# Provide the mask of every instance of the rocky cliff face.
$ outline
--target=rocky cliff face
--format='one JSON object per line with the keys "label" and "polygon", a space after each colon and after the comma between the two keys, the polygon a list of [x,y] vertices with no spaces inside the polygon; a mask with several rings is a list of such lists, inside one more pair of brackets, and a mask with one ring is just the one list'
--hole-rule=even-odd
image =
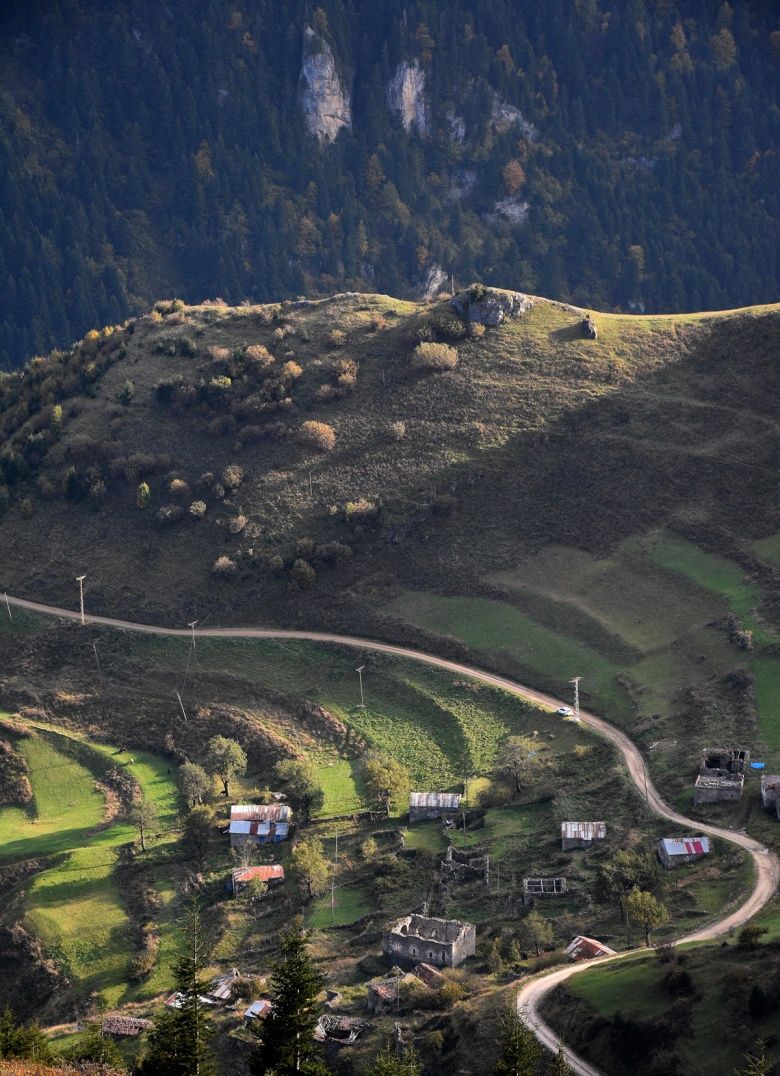
{"label": "rocky cliff face", "polygon": [[387,100],[391,109],[399,114],[403,125],[407,132],[414,130],[423,135],[429,132],[429,111],[425,93],[425,74],[416,60],[411,64],[405,61],[400,64],[387,89]]}
{"label": "rocky cliff face", "polygon": [[302,94],[302,105],[309,130],[323,142],[333,142],[343,127],[351,128],[352,120],[349,94],[342,85],[336,68],[332,51],[328,43],[307,26],[304,33],[303,57],[301,74]]}

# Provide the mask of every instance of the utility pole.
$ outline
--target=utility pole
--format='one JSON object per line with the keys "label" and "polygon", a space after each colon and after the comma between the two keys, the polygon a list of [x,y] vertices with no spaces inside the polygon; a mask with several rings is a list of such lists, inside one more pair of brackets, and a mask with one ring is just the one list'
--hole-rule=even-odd
{"label": "utility pole", "polygon": [[359,709],[363,710],[367,709],[366,708],[364,698],[362,675],[365,666],[359,666],[356,670],[359,676],[360,692],[360,696],[361,700]]}
{"label": "utility pole", "polygon": [[10,620],[12,620],[12,616],[10,604],[8,597],[7,592],[4,592],[4,596],[8,614]]}
{"label": "utility pole", "polygon": [[335,918],[335,914],[334,910],[335,906],[335,884],[333,881],[331,884],[331,920],[333,925]]}
{"label": "utility pole", "polygon": [[180,693],[176,690],[176,694],[181,710],[185,723],[187,723],[187,716],[185,711]]}
{"label": "utility pole", "polygon": [[101,679],[103,675],[100,664],[96,643],[93,640],[93,649],[95,657],[98,673]]}
{"label": "utility pole", "polygon": [[187,625],[191,628],[192,637],[192,650],[194,655],[196,646],[195,627],[199,622],[198,620],[194,620]]}
{"label": "utility pole", "polygon": [[335,843],[334,864],[337,865],[338,863],[338,833],[336,833],[335,838]]}
{"label": "utility pole", "polygon": [[83,574],[76,578],[76,580],[79,584],[80,600],[80,621],[83,626],[85,623],[84,594],[84,590],[83,583],[87,575]]}
{"label": "utility pole", "polygon": [[579,683],[582,678],[581,676],[576,676],[569,682],[574,685],[575,707],[575,719],[578,723],[580,720],[579,690]]}

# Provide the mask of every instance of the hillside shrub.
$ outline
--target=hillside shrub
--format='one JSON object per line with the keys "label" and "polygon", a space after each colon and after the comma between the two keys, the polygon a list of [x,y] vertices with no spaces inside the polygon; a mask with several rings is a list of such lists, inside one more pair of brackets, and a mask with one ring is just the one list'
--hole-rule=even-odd
{"label": "hillside shrub", "polygon": [[303,374],[303,368],[295,361],[290,360],[285,362],[282,368],[282,376],[287,382],[299,379]]}
{"label": "hillside shrub", "polygon": [[155,517],[158,523],[164,526],[175,523],[182,518],[184,510],[181,505],[175,504],[168,504],[159,508]]}
{"label": "hillside shrub", "polygon": [[274,364],[274,358],[265,346],[260,344],[247,346],[244,354],[246,359],[254,366],[260,369],[266,369]]}
{"label": "hillside shrub", "polygon": [[228,464],[225,468],[222,474],[222,484],[227,490],[234,491],[238,489],[243,481],[244,477],[244,470],[239,464]]}
{"label": "hillside shrub", "polygon": [[238,515],[231,517],[228,522],[228,528],[230,533],[235,535],[240,533],[247,527],[248,519],[244,514],[238,514]]}
{"label": "hillside shrub", "polygon": [[306,589],[312,586],[316,580],[316,573],[313,567],[305,560],[298,558],[294,562],[290,570],[290,581],[292,585],[299,589]]}
{"label": "hillside shrub", "polygon": [[142,481],[137,487],[136,502],[138,509],[145,509],[150,506],[152,497],[151,496],[151,489],[148,483]]}
{"label": "hillside shrub", "polygon": [[118,395],[118,398],[121,403],[126,406],[131,402],[135,394],[135,387],[134,383],[131,379],[127,379],[124,384]]}
{"label": "hillside shrub", "polygon": [[354,502],[347,502],[345,506],[345,518],[348,523],[353,524],[363,524],[373,521],[377,517],[379,510],[378,504],[374,501],[365,498],[361,498]]}
{"label": "hillside shrub", "polygon": [[457,351],[447,344],[422,342],[416,346],[412,354],[412,364],[414,368],[439,372],[450,370],[456,366],[458,361]]}
{"label": "hillside shrub", "polygon": [[346,332],[337,328],[331,331],[328,336],[328,341],[331,346],[335,348],[340,348],[345,346],[348,338]]}
{"label": "hillside shrub", "polygon": [[407,430],[406,423],[402,419],[391,424],[388,431],[391,439],[398,442],[399,442],[405,438]]}
{"label": "hillside shrub", "polygon": [[332,541],[317,547],[316,554],[319,561],[326,564],[333,564],[348,560],[353,556],[351,546],[338,541]]}
{"label": "hillside shrub", "polygon": [[336,433],[332,426],[326,423],[313,420],[304,421],[298,431],[298,439],[303,445],[325,452],[329,452],[335,447],[336,439]]}
{"label": "hillside shrub", "polygon": [[196,500],[191,503],[189,507],[189,512],[194,518],[199,519],[203,518],[205,516],[207,509],[206,503],[202,500]]}
{"label": "hillside shrub", "polygon": [[232,558],[226,555],[222,555],[214,561],[211,569],[212,573],[217,576],[228,577],[236,574],[237,570],[237,564]]}
{"label": "hillside shrub", "polygon": [[190,488],[187,482],[179,478],[174,478],[169,485],[169,493],[172,498],[177,501],[183,501],[189,499],[190,493]]}

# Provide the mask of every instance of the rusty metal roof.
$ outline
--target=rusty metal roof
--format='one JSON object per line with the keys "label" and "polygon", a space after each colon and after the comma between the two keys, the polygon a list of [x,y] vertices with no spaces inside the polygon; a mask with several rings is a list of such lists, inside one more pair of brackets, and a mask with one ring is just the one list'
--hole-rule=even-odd
{"label": "rusty metal roof", "polygon": [[284,881],[284,868],[280,865],[262,865],[260,866],[254,866],[241,869],[235,869],[232,873],[232,877],[234,884],[241,883],[245,883],[257,878],[265,882],[273,880]]}

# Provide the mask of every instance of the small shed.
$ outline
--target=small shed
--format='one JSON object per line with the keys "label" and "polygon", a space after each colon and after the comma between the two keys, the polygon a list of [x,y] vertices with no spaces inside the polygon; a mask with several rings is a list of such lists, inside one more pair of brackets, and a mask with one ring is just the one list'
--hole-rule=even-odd
{"label": "small shed", "polygon": [[269,1013],[272,1007],[272,1003],[269,999],[264,998],[253,1001],[244,1011],[243,1018],[248,1023],[257,1019],[264,1019]]}
{"label": "small shed", "polygon": [[440,792],[412,792],[410,796],[410,806],[409,813],[410,823],[440,818],[449,818],[457,814],[462,798],[460,794]]}
{"label": "small shed", "polygon": [[565,954],[573,961],[588,960],[610,955],[614,955],[616,951],[595,939],[584,936],[577,936],[572,941],[565,949]]}
{"label": "small shed", "polygon": [[283,867],[277,863],[273,865],[265,865],[234,869],[226,883],[226,890],[236,895],[248,884],[254,879],[258,879],[270,886],[283,883],[285,876]]}
{"label": "small shed", "polygon": [[594,842],[606,839],[606,823],[602,821],[589,822],[563,821],[561,825],[561,835],[562,847],[563,851],[580,848],[589,848]]}
{"label": "small shed", "polygon": [[694,806],[718,802],[738,802],[742,799],[744,784],[744,775],[740,773],[734,773],[723,771],[700,772],[696,779],[694,789]]}
{"label": "small shed", "polygon": [[659,859],[667,869],[697,860],[711,851],[710,840],[704,836],[694,837],[668,838],[659,840],[658,847]]}

